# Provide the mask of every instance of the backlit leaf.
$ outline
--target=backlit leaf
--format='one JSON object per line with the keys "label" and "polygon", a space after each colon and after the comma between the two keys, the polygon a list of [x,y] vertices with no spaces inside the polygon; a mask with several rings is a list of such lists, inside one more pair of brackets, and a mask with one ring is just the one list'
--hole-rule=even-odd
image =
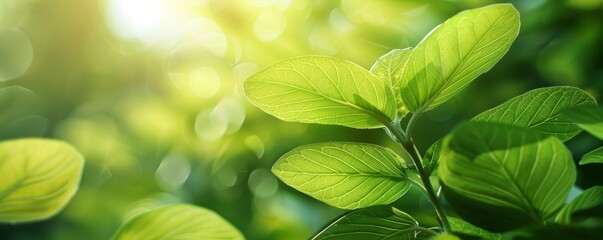
{"label": "backlit leaf", "polygon": [[235,240],[244,239],[241,233],[228,222],[214,212],[204,208],[186,204],[178,204],[161,207],[138,215],[131,219],[122,226],[113,237],[114,240],[153,239],[200,239],[215,240],[224,239]]}
{"label": "backlit leaf", "polygon": [[0,222],[9,222],[13,223],[34,221],[48,218],[57,214],[68,203],[75,193],[79,185],[83,167],[83,159],[79,152],[70,145],[62,141],[43,139],[19,139],[0,143]]}
{"label": "backlit leaf", "polygon": [[569,109],[567,109],[564,113],[569,119],[583,129],[599,139],[603,140],[603,108],[591,105],[589,106],[581,106]]}
{"label": "backlit leaf", "polygon": [[480,239],[497,240],[502,239],[501,234],[497,233],[493,233],[486,230],[480,228],[459,218],[452,217],[448,217],[449,222],[451,227],[451,230],[456,233],[460,233],[472,236],[479,237]]}
{"label": "backlit leaf", "polygon": [[295,148],[281,157],[275,164],[272,169],[275,175],[288,185],[306,194],[335,207],[346,209],[354,209],[390,203],[402,196],[410,188],[403,160],[411,158],[405,152],[404,159],[388,149],[377,145],[357,143],[330,142],[307,145]]}
{"label": "backlit leaf", "polygon": [[519,30],[519,15],[516,9],[510,4],[496,4],[480,8],[464,11],[454,16],[436,28],[417,45],[410,54],[402,75],[401,88],[401,96],[406,107],[412,112],[424,111],[434,108],[452,97],[477,77],[491,68],[505,54],[516,37]]}
{"label": "backlit leaf", "polygon": [[378,59],[374,64],[370,70],[371,72],[387,82],[390,86],[394,93],[400,118],[406,115],[408,112],[402,101],[402,98],[400,94],[400,83],[404,66],[408,60],[408,53],[413,49],[409,48],[403,49],[395,49],[389,52]]}
{"label": "backlit leaf", "polygon": [[582,130],[579,127],[572,123],[566,115],[562,114],[566,109],[581,105],[595,105],[596,102],[594,98],[582,90],[574,87],[563,86],[559,87],[547,87],[532,90],[514,98],[496,107],[486,111],[476,116],[473,120],[505,124],[529,128],[547,134],[556,136],[563,141],[571,139]]}
{"label": "backlit leaf", "polygon": [[603,163],[603,147],[600,147],[596,149],[583,155],[579,163],[581,165],[583,165],[593,163]]}
{"label": "backlit leaf", "polygon": [[577,196],[570,202],[560,211],[554,221],[558,223],[567,224],[572,223],[571,214],[581,210],[587,209],[598,206],[603,204],[603,186],[595,186],[588,189],[581,193]]}
{"label": "backlit leaf", "polygon": [[571,154],[559,139],[524,128],[483,122],[471,122],[456,129],[446,138],[441,150],[439,174],[444,186],[444,193],[447,199],[458,211],[461,216],[473,224],[491,231],[503,231],[530,224],[539,224],[552,217],[564,202],[576,178],[576,171]]}
{"label": "backlit leaf", "polygon": [[312,240],[334,240],[338,239],[359,240],[375,240],[396,239],[400,240],[411,239],[417,239],[417,236],[426,234],[420,230],[418,223],[413,217],[391,206],[375,206],[353,211],[340,218],[316,235]]}
{"label": "backlit leaf", "polygon": [[245,92],[251,103],[266,112],[282,120],[306,123],[333,124],[356,128],[375,128],[382,127],[384,123],[389,123],[396,117],[396,106],[392,91],[385,81],[359,66],[351,62],[325,56],[307,56],[289,59],[271,66],[247,79],[244,84]]}

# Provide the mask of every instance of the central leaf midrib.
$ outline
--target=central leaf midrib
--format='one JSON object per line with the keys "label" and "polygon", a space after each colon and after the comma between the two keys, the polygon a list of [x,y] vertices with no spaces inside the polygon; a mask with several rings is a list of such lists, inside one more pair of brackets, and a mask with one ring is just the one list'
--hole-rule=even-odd
{"label": "central leaf midrib", "polygon": [[[468,52],[468,53],[463,56],[463,59],[460,60],[458,65],[454,68],[453,72],[448,76],[444,78],[444,84],[439,88],[438,89],[433,96],[426,100],[425,104],[419,107],[417,112],[421,112],[428,108],[431,103],[447,88],[450,86],[450,78],[456,74],[461,65],[463,65],[466,61],[466,57],[470,55],[474,50],[477,45],[483,40],[485,35],[486,35],[492,30],[494,25],[503,18],[499,17],[489,28],[484,34],[479,37],[476,44],[474,44]],[[500,16],[507,14],[505,13]]]}
{"label": "central leaf midrib", "polygon": [[[321,93],[317,91],[314,91],[293,85],[279,82],[272,82],[273,84],[277,84],[279,85],[288,87],[311,94],[315,96],[321,97],[329,101],[333,102],[342,106],[348,107],[352,109],[368,115],[373,118],[385,125],[389,124],[390,123],[389,119],[385,119],[378,114],[375,113],[367,109],[363,108],[359,106],[346,101],[344,101],[330,97]],[[381,112],[385,115],[388,115],[383,112]]]}
{"label": "central leaf midrib", "polygon": [[377,173],[362,173],[354,172],[348,173],[344,172],[336,173],[326,173],[306,172],[294,171],[278,170],[278,169],[275,171],[291,173],[295,173],[297,175],[301,175],[322,176],[335,176],[350,177],[375,178],[381,178],[397,180],[406,180],[407,178],[403,176],[385,174]]}

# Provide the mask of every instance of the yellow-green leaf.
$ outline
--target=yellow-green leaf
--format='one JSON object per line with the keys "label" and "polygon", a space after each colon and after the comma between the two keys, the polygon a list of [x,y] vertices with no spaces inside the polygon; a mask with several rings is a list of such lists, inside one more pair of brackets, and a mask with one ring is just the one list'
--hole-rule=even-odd
{"label": "yellow-green leaf", "polygon": [[266,112],[282,120],[287,121],[306,123],[331,124],[357,128],[378,128],[390,123],[396,117],[396,106],[392,91],[385,81],[359,66],[351,62],[327,56],[306,56],[289,59],[273,65],[255,74],[246,80],[244,84],[245,93],[252,104]]}
{"label": "yellow-green leaf", "polygon": [[77,190],[83,169],[83,158],[79,152],[70,145],[62,141],[43,139],[20,139],[0,143],[0,222],[9,222],[14,223],[34,221],[46,219],[55,215],[66,206]]}
{"label": "yellow-green leaf", "polygon": [[192,205],[184,204],[177,204],[162,207],[140,214],[131,219],[122,226],[113,237],[114,240],[178,239],[182,239],[229,240],[237,240],[244,239],[243,235],[227,221],[217,214],[210,210]]}
{"label": "yellow-green leaf", "polygon": [[394,93],[397,105],[398,113],[400,118],[404,117],[408,113],[408,109],[404,106],[400,92],[400,83],[404,67],[408,59],[409,52],[412,51],[412,48],[406,48],[402,49],[396,49],[392,50],[378,59],[371,68],[370,71],[374,74],[383,79],[389,84]]}
{"label": "yellow-green leaf", "polygon": [[454,16],[436,28],[418,44],[416,48],[412,50],[403,72],[401,84],[401,94],[404,104],[411,112],[424,111],[434,108],[452,97],[477,77],[491,68],[506,53],[519,32],[519,12],[510,4],[496,4],[480,8],[464,11]]}
{"label": "yellow-green leaf", "polygon": [[[306,194],[333,206],[345,209],[354,209],[390,203],[402,196],[410,187],[403,159],[392,151],[378,145],[357,143],[335,142],[327,142],[302,146],[294,149],[282,156],[275,164],[272,169],[276,176],[288,185]],[[404,159],[411,158],[405,152]]]}

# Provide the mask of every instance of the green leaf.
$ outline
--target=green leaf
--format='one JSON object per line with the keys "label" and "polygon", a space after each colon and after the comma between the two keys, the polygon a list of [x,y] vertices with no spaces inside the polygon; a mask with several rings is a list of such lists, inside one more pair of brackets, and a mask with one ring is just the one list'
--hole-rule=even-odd
{"label": "green leaf", "polygon": [[459,218],[452,217],[448,217],[449,222],[451,227],[451,230],[456,233],[460,233],[472,236],[478,237],[481,239],[489,239],[497,240],[502,239],[501,234],[497,233],[493,233],[478,227]]}
{"label": "green leaf", "polygon": [[55,215],[62,210],[74,195],[78,188],[83,168],[83,158],[79,152],[70,145],[62,141],[43,139],[19,139],[0,143],[0,222],[20,223],[46,219]]}
{"label": "green leaf", "polygon": [[581,165],[583,165],[593,163],[603,163],[603,147],[600,147],[590,152],[583,155],[579,163]]}
{"label": "green leaf", "polygon": [[505,54],[516,37],[519,30],[519,15],[516,9],[510,4],[496,4],[480,8],[464,11],[454,16],[436,28],[420,42],[410,54],[402,76],[401,87],[401,96],[406,107],[412,112],[419,112],[431,109],[450,99],[478,76],[487,71]]}
{"label": "green leaf", "polygon": [[[335,207],[346,209],[354,209],[390,203],[402,196],[410,187],[407,176],[403,158],[386,148],[377,145],[357,143],[333,142],[306,145],[295,148],[281,157],[272,168],[273,173],[288,185],[306,194]],[[404,153],[404,158],[409,159],[408,153]]]}
{"label": "green leaf", "polygon": [[576,171],[571,154],[559,139],[528,129],[505,125],[483,122],[471,122],[456,129],[445,139],[441,150],[439,172],[445,196],[464,219],[480,227],[493,231],[504,231],[534,223],[539,224],[552,217],[563,204],[576,178]]}
{"label": "green leaf", "polygon": [[486,111],[476,116],[473,120],[507,124],[522,127],[530,128],[539,132],[556,136],[563,141],[569,140],[581,131],[579,127],[572,123],[568,117],[562,114],[566,109],[583,105],[595,105],[596,102],[594,98],[579,88],[564,86],[559,87],[550,87],[535,89],[514,98],[496,107]]}
{"label": "green leaf", "polygon": [[413,48],[406,48],[404,49],[395,49],[389,52],[378,59],[374,64],[370,70],[371,72],[387,82],[390,86],[394,93],[397,105],[399,117],[400,118],[404,117],[408,112],[402,101],[402,98],[400,94],[400,83],[403,70],[405,65],[408,60],[408,54]]}
{"label": "green leaf", "polygon": [[241,233],[228,222],[217,214],[210,210],[192,205],[184,204],[177,204],[162,207],[139,214],[122,225],[112,238],[115,240],[146,239],[204,239],[211,240],[226,239],[233,240],[244,239]]}
{"label": "green leaf", "polygon": [[271,66],[266,69],[255,74],[246,80],[244,84],[245,92],[251,103],[266,112],[282,120],[306,123],[333,124],[356,128],[377,128],[389,123],[396,117],[396,106],[392,91],[387,83],[367,70],[351,62],[327,56],[307,56],[289,59]]}
{"label": "green leaf", "polygon": [[587,209],[598,206],[603,204],[603,186],[594,186],[581,193],[569,203],[560,211],[555,219],[555,222],[563,224],[568,224],[572,223],[571,215],[576,212],[582,210]]}
{"label": "green leaf", "polygon": [[429,239],[432,240],[461,240],[461,238],[451,233],[442,233],[442,234],[435,236]]}
{"label": "green leaf", "polygon": [[425,228],[419,227],[418,222],[411,216],[391,206],[375,206],[367,208],[352,211],[337,220],[311,239],[316,240],[343,239],[354,240],[375,240],[396,239],[400,240],[409,239],[416,239],[420,235],[430,235],[433,231],[425,232]]}
{"label": "green leaf", "polygon": [[603,140],[603,108],[595,106],[589,105],[591,106],[581,106],[569,109],[567,109],[564,113],[569,119],[583,129],[599,139]]}
{"label": "green leaf", "polygon": [[438,169],[439,156],[441,147],[441,140],[439,140],[432,144],[426,152],[422,160],[423,160],[422,165],[423,163],[424,168],[429,174],[430,175],[437,175],[438,173],[437,169]]}

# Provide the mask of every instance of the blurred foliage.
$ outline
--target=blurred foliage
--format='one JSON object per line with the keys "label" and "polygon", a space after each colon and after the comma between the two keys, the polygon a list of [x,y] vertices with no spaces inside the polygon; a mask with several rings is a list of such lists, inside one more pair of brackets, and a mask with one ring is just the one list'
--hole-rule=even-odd
{"label": "blurred foliage", "polygon": [[[104,0],[89,1],[69,0],[0,0],[0,140],[28,137],[52,137],[70,142],[82,152],[87,160],[79,192],[63,212],[51,220],[36,223],[0,226],[3,239],[108,239],[124,221],[143,211],[170,203],[190,203],[213,210],[237,227],[249,239],[306,239],[343,212],[303,195],[277,181],[269,169],[279,156],[298,145],[315,142],[340,140],[378,143],[393,146],[381,130],[354,130],[341,127],[284,123],[252,107],[241,93],[241,82],[256,71],[288,57],[312,54],[336,56],[369,68],[377,58],[392,49],[413,46],[436,25],[459,11],[500,1],[344,0],[330,1],[288,0]],[[535,87],[555,85],[569,85],[583,88],[601,101],[603,90],[603,0],[531,1],[512,1],[521,13],[522,28],[519,36],[507,55],[492,70],[481,77],[459,96],[426,114],[415,130],[415,139],[422,152],[460,122]],[[429,215],[430,204],[414,192],[394,205],[425,222],[436,223]],[[579,167],[579,188],[603,183],[600,166],[586,165]],[[602,143],[586,133],[568,143],[576,156],[580,156]]]}

